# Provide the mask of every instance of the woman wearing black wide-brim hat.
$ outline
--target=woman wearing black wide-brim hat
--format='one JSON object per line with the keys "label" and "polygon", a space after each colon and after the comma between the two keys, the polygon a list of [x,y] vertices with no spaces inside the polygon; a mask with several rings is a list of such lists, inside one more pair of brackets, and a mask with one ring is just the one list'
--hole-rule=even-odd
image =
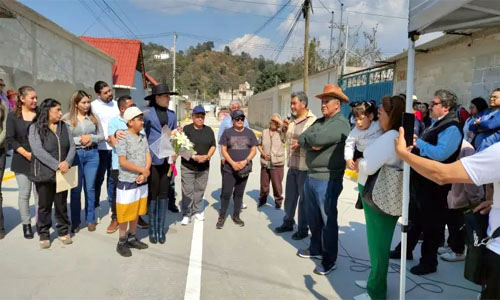
{"label": "woman wearing black wide-brim hat", "polygon": [[[158,158],[155,153],[151,150],[152,161],[151,174],[149,178],[148,205],[149,227],[149,238],[151,243],[165,243],[165,224],[167,205],[170,211],[179,212],[173,198],[168,203],[168,198],[171,176],[168,176],[169,166],[169,158]],[[175,130],[177,127],[176,113],[168,108],[171,95],[178,95],[178,93],[170,90],[167,84],[163,83],[152,87],[152,94],[146,97],[145,100],[149,100],[149,109],[144,111],[144,126],[149,145],[161,138],[162,128],[167,125],[170,130]]]}

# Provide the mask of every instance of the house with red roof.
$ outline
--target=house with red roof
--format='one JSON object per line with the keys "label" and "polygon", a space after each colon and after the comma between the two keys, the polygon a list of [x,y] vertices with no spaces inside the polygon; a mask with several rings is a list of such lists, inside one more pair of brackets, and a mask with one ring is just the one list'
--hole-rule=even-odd
{"label": "house with red roof", "polygon": [[125,95],[130,95],[138,106],[142,108],[147,104],[144,98],[147,94],[148,84],[154,85],[158,84],[155,79],[145,72],[141,40],[110,38],[99,38],[95,37],[81,36],[81,39],[104,52],[115,59],[112,69],[113,85],[115,92],[115,98]]}

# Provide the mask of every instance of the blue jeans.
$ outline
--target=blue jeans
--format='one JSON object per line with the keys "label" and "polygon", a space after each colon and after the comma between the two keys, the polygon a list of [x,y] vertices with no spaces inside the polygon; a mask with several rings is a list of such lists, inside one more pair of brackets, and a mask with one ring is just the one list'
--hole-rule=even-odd
{"label": "blue jeans", "polygon": [[101,187],[104,181],[105,173],[107,173],[107,199],[111,208],[112,202],[112,197],[114,189],[114,186],[111,173],[112,161],[112,150],[98,150],[99,156],[99,165],[97,173],[95,180],[95,197],[96,201],[95,203],[96,207],[99,206],[101,190]]}
{"label": "blue jeans", "polygon": [[309,174],[306,178],[304,185],[304,197],[306,208],[306,212],[308,223],[311,233],[311,240],[309,248],[310,253],[314,255],[322,254],[323,259],[321,264],[325,267],[329,267],[336,262],[338,251],[338,233],[337,204],[338,198],[343,188],[342,178],[330,178],[330,180],[320,180],[312,178]]}
{"label": "blue jeans", "polygon": [[95,223],[96,221],[95,209],[96,181],[96,177],[99,165],[99,154],[97,149],[93,149],[91,150],[77,150],[74,162],[74,165],[78,165],[78,186],[71,190],[70,199],[72,228],[74,228],[80,225],[81,197],[81,193],[82,187],[84,187],[85,203],[85,211],[86,221],[89,223]]}

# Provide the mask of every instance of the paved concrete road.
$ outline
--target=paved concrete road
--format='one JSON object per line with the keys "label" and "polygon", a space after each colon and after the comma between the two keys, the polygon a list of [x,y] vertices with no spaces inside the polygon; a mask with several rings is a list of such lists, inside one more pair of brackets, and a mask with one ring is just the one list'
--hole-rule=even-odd
{"label": "paved concrete road", "polygon": [[[291,233],[276,235],[272,230],[281,223],[284,211],[275,209],[270,197],[268,206],[257,210],[256,205],[259,186],[258,158],[254,159],[254,170],[249,180],[244,201],[249,206],[241,215],[246,224],[243,228],[235,226],[229,217],[223,230],[215,230],[221,182],[218,159],[214,157],[211,164],[210,178],[205,196],[205,221],[187,226],[180,226],[180,214],[167,213],[169,226],[166,245],[150,245],[149,249],[141,251],[133,250],[132,258],[122,258],[115,251],[118,234],[109,235],[105,233],[109,218],[105,201],[101,202],[104,207],[101,213],[104,217],[96,231],[92,233],[83,228],[75,237],[72,245],[64,246],[56,239],[49,250],[39,250],[38,239],[26,240],[22,237],[22,228],[17,210],[17,188],[15,180],[4,181],[3,188],[7,235],[0,243],[0,299],[232,299],[350,299],[364,291],[354,285],[354,280],[366,279],[369,273],[365,265],[366,261],[355,261],[347,255],[366,260],[368,256],[363,212],[353,208],[357,193],[355,183],[348,179],[344,180],[344,190],[339,200],[339,251],[338,268],[327,277],[314,275],[312,271],[316,262],[295,256],[297,249],[308,247],[308,239],[301,241],[291,241]],[[476,299],[476,292],[442,284],[418,286],[406,295],[411,299]],[[438,272],[426,278],[479,291],[479,287],[463,280],[463,263],[449,263],[440,261]],[[389,298],[398,298],[399,274],[392,270],[389,276]],[[431,281],[411,275],[411,279],[422,284]],[[147,243],[147,230],[139,230],[138,234]],[[180,176],[176,180],[176,189],[180,200]],[[407,289],[413,288],[415,284],[407,280]],[[399,239],[399,229],[393,242],[397,243]],[[196,224],[198,232],[193,236],[193,228]],[[408,269],[418,261],[409,262]],[[428,292],[422,288],[428,289],[439,293]]]}

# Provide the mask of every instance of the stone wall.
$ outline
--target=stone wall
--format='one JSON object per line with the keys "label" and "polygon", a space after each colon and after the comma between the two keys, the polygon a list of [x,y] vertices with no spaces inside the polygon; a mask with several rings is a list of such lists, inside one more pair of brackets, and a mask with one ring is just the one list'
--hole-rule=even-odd
{"label": "stone wall", "polygon": [[[415,93],[420,101],[430,103],[436,90],[441,88],[453,90],[458,96],[458,103],[467,107],[473,97],[483,97],[488,100],[492,90],[500,87],[500,29],[496,28],[479,31],[470,36],[466,36],[432,49],[425,53],[417,53],[415,60]],[[406,87],[407,58],[396,61],[394,85],[394,94],[405,93]]]}

